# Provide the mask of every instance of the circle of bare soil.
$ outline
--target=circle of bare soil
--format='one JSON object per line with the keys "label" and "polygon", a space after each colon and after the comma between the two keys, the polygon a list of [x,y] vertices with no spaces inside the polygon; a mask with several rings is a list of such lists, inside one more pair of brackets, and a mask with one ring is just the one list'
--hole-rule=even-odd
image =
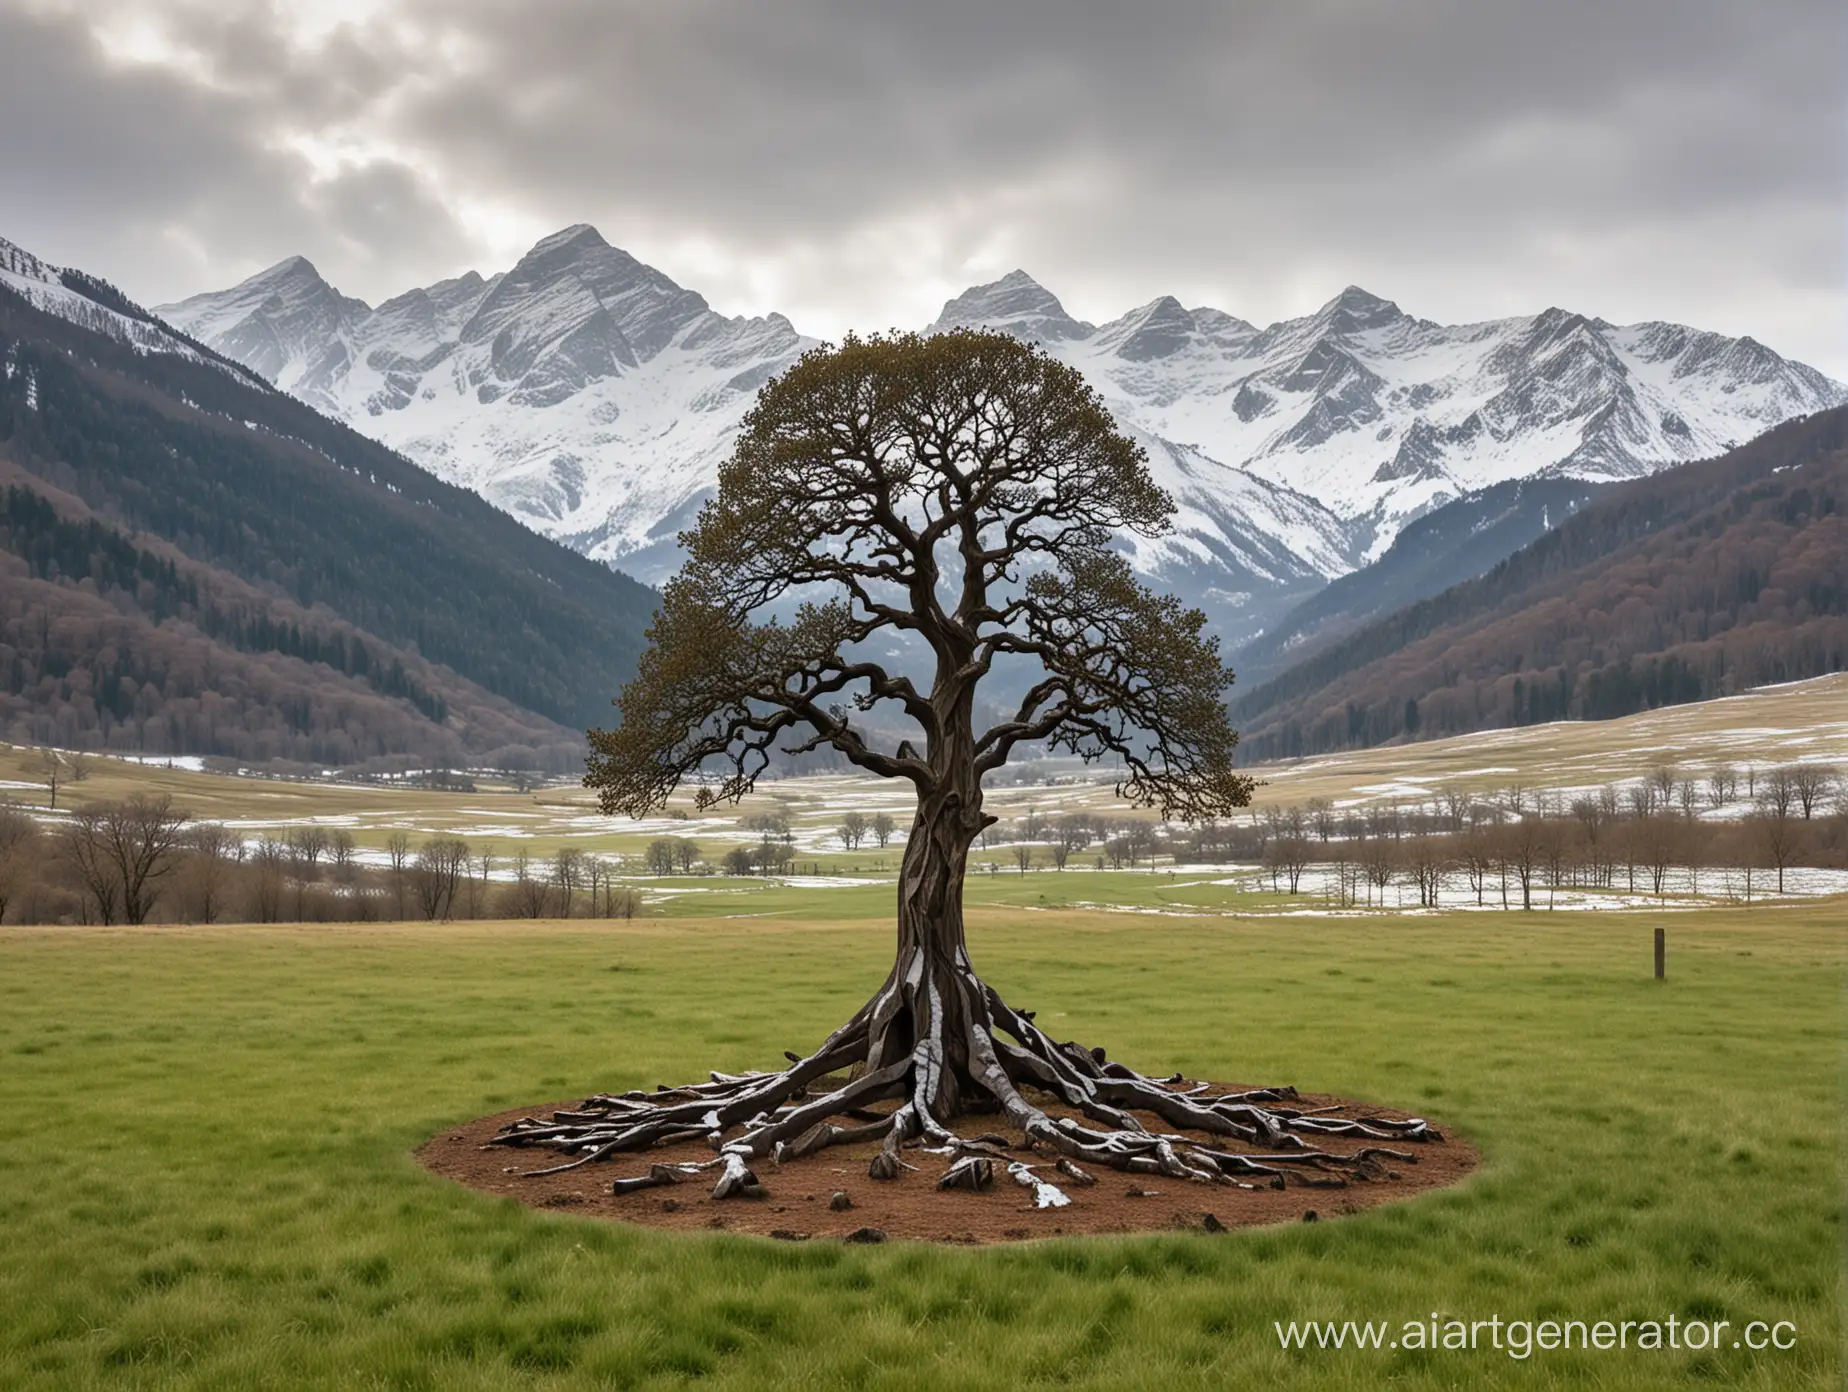
{"label": "circle of bare soil", "polygon": [[[1230,1228],[1337,1217],[1455,1184],[1479,1165],[1479,1153],[1445,1130],[1443,1140],[1420,1143],[1317,1134],[1312,1145],[1331,1155],[1351,1156],[1366,1148],[1380,1153],[1357,1173],[1290,1167],[1280,1190],[1271,1182],[1214,1184],[1085,1166],[1094,1183],[1085,1185],[1049,1168],[1040,1172],[1070,1199],[1064,1207],[1036,1207],[1034,1191],[1009,1178],[1003,1160],[994,1162],[992,1183],[980,1190],[937,1188],[950,1159],[913,1148],[903,1152],[909,1167],[893,1180],[870,1179],[867,1165],[880,1148],[877,1140],[837,1145],[780,1165],[753,1162],[765,1196],[712,1199],[712,1174],[661,1187],[613,1194],[611,1180],[648,1174],[651,1167],[714,1160],[713,1150],[697,1141],[661,1146],[554,1174],[528,1175],[557,1163],[557,1156],[488,1144],[510,1122],[574,1106],[575,1102],[510,1110],[447,1129],[414,1152],[426,1169],[469,1187],[542,1209],[663,1229],[724,1231],[782,1239],[912,1240],[974,1245],[1065,1236]],[[1414,1113],[1330,1096],[1305,1094],[1288,1105],[1331,1118],[1410,1120]],[[1010,1139],[1010,1157],[1037,1164],[1048,1157],[1025,1149],[996,1116],[974,1115],[951,1123],[958,1136]],[[1225,1150],[1259,1151],[1215,1136],[1210,1142]],[[836,1193],[844,1193],[852,1207],[835,1209]],[[1049,1117],[1074,1114],[1048,1102]]]}

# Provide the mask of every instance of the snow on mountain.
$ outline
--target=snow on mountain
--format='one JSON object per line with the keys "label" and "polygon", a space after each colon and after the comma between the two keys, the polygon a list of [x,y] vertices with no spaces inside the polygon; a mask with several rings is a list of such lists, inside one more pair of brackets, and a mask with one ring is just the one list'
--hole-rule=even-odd
{"label": "snow on mountain", "polygon": [[1314,500],[1351,528],[1358,550],[1344,558],[1346,570],[1381,553],[1406,522],[1456,497],[1500,482],[1543,475],[1599,480],[1623,479],[1721,452],[1788,418],[1848,402],[1848,388],[1755,342],[1657,322],[1621,327],[1554,308],[1533,316],[1449,327],[1411,317],[1391,302],[1350,286],[1312,315],[1258,329],[1219,310],[1186,308],[1166,296],[1097,328],[1078,323],[1021,271],[950,301],[934,327],[985,324],[1023,335],[1083,372],[1126,424]]}
{"label": "snow on mountain", "polygon": [[[1532,316],[1448,327],[1410,316],[1393,303],[1351,286],[1313,314],[1260,328],[1223,311],[1161,297],[1101,326],[1080,321],[1023,271],[951,299],[929,331],[984,325],[1019,335],[1080,370],[1145,449],[1180,510],[1173,536],[1137,547],[1137,564],[1208,607],[1232,640],[1252,634],[1279,605],[1379,556],[1404,524],[1454,498],[1506,480],[1549,475],[1600,481],[1628,477],[1720,452],[1784,419],[1848,401],[1847,388],[1754,342],[1657,322],[1621,327],[1554,308]],[[757,389],[812,344],[779,315],[732,319],[580,224],[543,239],[505,274],[442,281],[372,307],[339,294],[298,256],[233,287],[158,310],[180,329],[566,543],[656,581],[676,565],[673,538],[709,491]]]}
{"label": "snow on mountain", "polygon": [[17,294],[38,309],[123,341],[143,352],[173,353],[203,362],[212,360],[106,282],[76,270],[54,266],[0,237],[0,286]]}
{"label": "snow on mountain", "polygon": [[402,452],[447,479],[474,489],[544,533],[654,580],[673,569],[673,537],[711,486],[757,389],[815,341],[799,336],[784,317],[730,318],[712,312],[702,297],[605,242],[594,229],[580,224],[541,240],[511,270],[485,280],[474,274],[408,292],[373,308],[338,294],[305,260],[293,257],[227,291],[193,297],[160,312],[304,400]]}

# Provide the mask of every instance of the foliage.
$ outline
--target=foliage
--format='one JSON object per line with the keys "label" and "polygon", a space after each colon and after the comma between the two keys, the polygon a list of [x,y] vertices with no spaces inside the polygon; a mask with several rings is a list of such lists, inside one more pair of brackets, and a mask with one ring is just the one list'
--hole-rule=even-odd
{"label": "foliage", "polygon": [[[1152,482],[1139,449],[1117,433],[1103,405],[1078,374],[1004,334],[962,332],[849,339],[838,349],[816,349],[764,389],[697,525],[681,538],[689,560],[666,590],[637,679],[622,691],[617,729],[593,732],[590,775],[605,810],[641,815],[660,805],[684,777],[717,763],[725,776],[699,790],[703,804],[747,794],[780,744],[799,752],[828,746],[864,770],[912,782],[922,799],[966,797],[959,781],[998,769],[1024,743],[1122,759],[1126,797],[1187,816],[1243,804],[1251,785],[1232,770],[1233,734],[1219,696],[1229,679],[1199,614],[1141,587],[1111,543],[1125,534],[1161,535],[1173,504]],[[1036,663],[1039,675],[1013,715],[978,733],[971,724],[975,688],[999,662]],[[927,654],[934,675],[922,683],[868,652],[873,641],[907,643]],[[918,741],[880,739],[881,719],[906,723]],[[793,618],[760,617],[779,602],[795,605]]]}

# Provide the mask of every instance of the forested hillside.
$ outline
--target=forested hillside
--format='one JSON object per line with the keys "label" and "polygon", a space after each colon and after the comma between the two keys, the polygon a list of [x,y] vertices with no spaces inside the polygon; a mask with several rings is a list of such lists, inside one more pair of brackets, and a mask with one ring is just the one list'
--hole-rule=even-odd
{"label": "forested hillside", "polygon": [[13,744],[220,755],[255,762],[385,767],[397,762],[569,768],[578,754],[578,733],[497,697],[443,668],[372,638],[325,612],[305,609],[187,558],[165,543],[131,536],[99,520],[80,502],[0,460],[0,739]]}
{"label": "forested hillside", "polygon": [[1570,478],[1541,477],[1508,481],[1463,496],[1406,525],[1379,560],[1331,581],[1234,654],[1233,665],[1242,683],[1253,687],[1322,650],[1373,620],[1484,573],[1610,489],[1609,484]]}
{"label": "forested hillside", "polygon": [[1622,486],[1481,577],[1386,617],[1243,695],[1235,704],[1246,759],[1286,757],[1391,740],[1569,718],[1605,718],[1843,669],[1848,663],[1848,407],[1785,424],[1727,455]]}
{"label": "forested hillside", "polygon": [[[45,313],[0,289],[0,461],[9,466],[1,520],[7,563],[5,650],[0,652],[9,719],[40,729],[49,720],[68,743],[344,762],[395,743],[404,751],[486,753],[497,744],[557,743],[607,717],[609,700],[634,666],[654,592],[529,531],[470,492],[451,486],[232,367],[150,353]],[[221,696],[229,674],[301,664],[289,679],[244,686],[240,716],[203,725],[165,701],[191,699],[151,678],[163,653],[218,654],[202,689]],[[381,700],[420,724],[387,735]],[[359,707],[330,701],[337,685],[375,715],[352,728]],[[253,742],[252,729],[294,733]],[[93,674],[72,686],[71,670]]]}

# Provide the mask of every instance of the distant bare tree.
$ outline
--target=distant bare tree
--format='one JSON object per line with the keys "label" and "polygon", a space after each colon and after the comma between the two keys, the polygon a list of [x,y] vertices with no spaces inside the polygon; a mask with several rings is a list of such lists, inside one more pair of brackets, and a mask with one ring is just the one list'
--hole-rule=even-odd
{"label": "distant bare tree", "polygon": [[107,855],[101,808],[80,808],[59,829],[60,849],[78,884],[86,912],[85,920],[110,925],[118,921],[121,913],[119,877]]}
{"label": "distant bare tree", "polygon": [[1709,806],[1716,811],[1721,810],[1731,802],[1736,795],[1738,777],[1736,769],[1728,765],[1721,765],[1713,768],[1707,778],[1706,793]]}
{"label": "distant bare tree", "polygon": [[1065,868],[1072,853],[1083,849],[1091,843],[1092,833],[1089,819],[1080,814],[1069,814],[1058,819],[1051,828],[1050,841],[1055,866],[1061,871]]}
{"label": "distant bare tree", "polygon": [[491,885],[491,877],[494,858],[493,845],[483,846],[478,856],[473,857],[465,868],[464,893],[464,913],[471,919],[483,917],[488,909],[488,892]]}
{"label": "distant bare tree", "polygon": [[1310,823],[1319,840],[1326,844],[1331,838],[1335,829],[1335,815],[1332,801],[1325,797],[1317,797],[1309,800],[1307,807],[1307,812]]}
{"label": "distant bare tree", "polygon": [[1386,836],[1368,835],[1359,846],[1358,858],[1362,872],[1369,887],[1369,903],[1372,903],[1373,891],[1377,890],[1379,905],[1385,907],[1385,891],[1390,884],[1398,864],[1395,846]]}
{"label": "distant bare tree", "polygon": [[1464,832],[1457,845],[1458,857],[1466,873],[1471,890],[1479,907],[1483,905],[1487,880],[1494,866],[1494,851],[1491,833],[1485,827],[1475,826]]}
{"label": "distant bare tree", "polygon": [[1295,896],[1299,891],[1301,878],[1311,859],[1310,843],[1306,837],[1295,831],[1287,831],[1284,835],[1274,838],[1267,850],[1274,868],[1282,870],[1287,885],[1287,892]]}
{"label": "distant bare tree", "polygon": [[676,860],[673,838],[661,837],[650,841],[644,851],[644,864],[651,875],[662,876],[671,875],[674,871]]}
{"label": "distant bare tree", "polygon": [[327,829],[316,824],[310,823],[291,828],[288,839],[291,855],[302,878],[311,881],[317,877],[320,858],[329,850],[329,838]]}
{"label": "distant bare tree", "polygon": [[1800,807],[1804,821],[1811,820],[1814,810],[1825,802],[1836,782],[1837,772],[1832,766],[1806,763],[1792,766],[1790,773],[1792,791]]}
{"label": "distant bare tree", "polygon": [[283,841],[272,835],[265,835],[251,854],[250,890],[251,894],[250,917],[259,923],[272,923],[281,920],[285,878],[284,869],[287,859],[287,847]]}
{"label": "distant bare tree", "polygon": [[66,779],[66,769],[63,755],[54,748],[47,746],[37,751],[40,774],[47,787],[49,810],[56,811],[58,789]]}
{"label": "distant bare tree", "polygon": [[1020,824],[1020,831],[1026,840],[1038,842],[1045,833],[1046,817],[1033,806],[1029,806]]}
{"label": "distant bare tree", "polygon": [[523,845],[516,853],[513,860],[514,881],[509,887],[509,900],[516,916],[537,919],[545,916],[550,900],[549,887],[544,876],[534,875],[529,851]]}
{"label": "distant bare tree", "polygon": [[1645,778],[1654,795],[1654,800],[1657,807],[1666,808],[1672,805],[1677,785],[1680,780],[1678,770],[1671,764],[1664,763],[1652,766]]}
{"label": "distant bare tree", "polygon": [[416,903],[427,921],[446,920],[451,917],[470,858],[469,848],[464,840],[454,837],[437,837],[426,841],[418,851],[412,866],[411,877]]}
{"label": "distant bare tree", "polygon": [[244,851],[243,840],[220,822],[200,822],[191,827],[185,839],[188,856],[182,882],[187,915],[197,922],[214,923],[224,910],[224,898],[234,865],[243,859]]}
{"label": "distant bare tree", "polygon": [[1573,869],[1575,840],[1568,832],[1568,823],[1558,819],[1551,819],[1542,824],[1538,850],[1541,864],[1547,876],[1549,910],[1555,909],[1557,893]]}
{"label": "distant bare tree", "polygon": [[1655,785],[1646,778],[1627,787],[1626,792],[1631,817],[1639,821],[1648,817],[1656,811],[1657,801]]}
{"label": "distant bare tree", "polygon": [[1016,843],[1013,847],[1013,856],[1020,872],[1024,875],[1032,866],[1034,861],[1035,847],[1031,842],[1022,841]]}
{"label": "distant bare tree", "polygon": [[355,868],[356,841],[351,831],[344,828],[337,828],[330,831],[328,839],[328,851],[331,865],[337,877],[344,882],[350,882]]}
{"label": "distant bare tree", "polygon": [[556,893],[561,917],[567,918],[571,916],[575,894],[582,885],[584,853],[579,847],[562,847],[554,854],[551,870],[552,886]]}
{"label": "distant bare tree", "polygon": [[37,875],[42,835],[39,825],[30,814],[8,802],[0,804],[0,921],[4,920],[8,907],[21,887]]}
{"label": "distant bare tree", "polygon": [[1777,894],[1784,894],[1786,869],[1794,862],[1799,838],[1798,824],[1790,817],[1777,815],[1769,803],[1761,802],[1760,808],[1749,816],[1748,824],[1753,842],[1764,863],[1776,872]]}
{"label": "distant bare tree", "polygon": [[838,831],[843,847],[850,852],[857,851],[868,831],[868,825],[866,817],[858,811],[849,811],[842,816]]}
{"label": "distant bare tree", "polygon": [[674,841],[674,859],[676,867],[682,874],[691,872],[700,855],[700,848],[693,840],[678,836]]}
{"label": "distant bare tree", "polygon": [[409,866],[411,855],[410,836],[401,830],[392,832],[387,840],[390,886],[396,905],[396,917],[401,920],[407,918],[410,897]]}
{"label": "distant bare tree", "polygon": [[1677,786],[1677,802],[1684,820],[1691,822],[1698,818],[1700,801],[1700,786],[1693,778],[1682,780]]}
{"label": "distant bare tree", "polygon": [[895,819],[889,813],[881,812],[872,817],[871,830],[879,849],[886,849],[896,829]]}
{"label": "distant bare tree", "polygon": [[1638,857],[1649,875],[1653,891],[1658,897],[1662,895],[1669,867],[1675,863],[1680,845],[1682,826],[1665,812],[1638,822],[1635,829]]}
{"label": "distant bare tree", "polygon": [[1761,790],[1756,795],[1757,804],[1771,816],[1779,820],[1787,819],[1799,801],[1797,768],[1786,766],[1771,769],[1759,782]]}
{"label": "distant bare tree", "polygon": [[1498,860],[1505,876],[1511,873],[1520,887],[1523,911],[1532,911],[1532,889],[1536,873],[1543,861],[1543,830],[1540,818],[1523,817],[1509,823],[1501,829],[1497,844]]}
{"label": "distant bare tree", "polygon": [[1406,875],[1417,891],[1421,908],[1438,906],[1443,877],[1450,867],[1448,848],[1441,838],[1425,833],[1420,833],[1407,838],[1402,855]]}
{"label": "distant bare tree", "polygon": [[63,828],[64,849],[99,920],[108,924],[120,919],[131,925],[143,924],[156,903],[163,879],[172,871],[189,814],[173,807],[171,796],[135,795],[121,801],[92,804],[77,810]]}

